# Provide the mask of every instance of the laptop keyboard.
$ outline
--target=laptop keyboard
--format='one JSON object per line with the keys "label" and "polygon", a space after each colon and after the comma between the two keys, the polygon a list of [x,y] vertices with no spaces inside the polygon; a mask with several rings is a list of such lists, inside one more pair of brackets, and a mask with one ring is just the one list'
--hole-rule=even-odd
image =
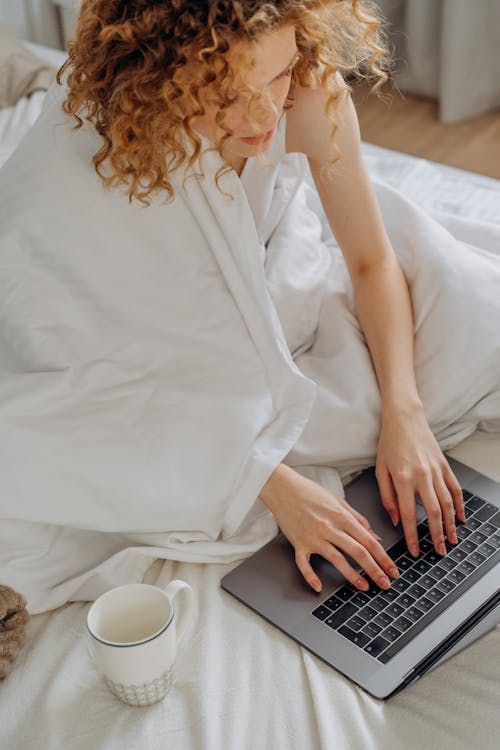
{"label": "laptop keyboard", "polygon": [[392,582],[390,589],[382,590],[364,574],[370,585],[368,591],[361,591],[349,583],[337,590],[313,610],[312,615],[382,663],[386,663],[488,570],[500,560],[500,509],[463,489],[464,502],[467,521],[462,523],[456,519],[458,544],[452,545],[446,541],[447,553],[444,557],[436,553],[431,539],[427,519],[417,526],[421,554],[415,559],[408,551],[404,537],[386,551],[395,562],[401,574]]}

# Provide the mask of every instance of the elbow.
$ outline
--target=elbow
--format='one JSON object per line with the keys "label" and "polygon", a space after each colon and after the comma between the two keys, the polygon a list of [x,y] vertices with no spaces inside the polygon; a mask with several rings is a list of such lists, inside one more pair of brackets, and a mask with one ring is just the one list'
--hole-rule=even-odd
{"label": "elbow", "polygon": [[353,285],[369,283],[375,279],[395,272],[400,273],[401,268],[397,259],[393,251],[378,254],[367,259],[360,259],[350,266],[349,271]]}

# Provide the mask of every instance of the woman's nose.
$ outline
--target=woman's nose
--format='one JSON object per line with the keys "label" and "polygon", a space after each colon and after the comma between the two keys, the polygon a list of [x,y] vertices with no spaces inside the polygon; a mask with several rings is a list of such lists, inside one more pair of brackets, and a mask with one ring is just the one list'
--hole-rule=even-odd
{"label": "woman's nose", "polygon": [[266,131],[273,130],[279,120],[279,111],[277,105],[269,94],[264,94],[259,98],[258,109],[258,116],[261,124],[266,127]]}

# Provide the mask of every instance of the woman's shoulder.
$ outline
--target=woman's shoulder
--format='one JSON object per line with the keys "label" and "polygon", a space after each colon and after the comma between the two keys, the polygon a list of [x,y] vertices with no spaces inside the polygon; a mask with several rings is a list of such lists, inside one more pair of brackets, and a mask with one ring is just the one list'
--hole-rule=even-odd
{"label": "woman's shoulder", "polygon": [[[331,123],[325,112],[325,107],[330,94],[319,82],[315,85],[308,87],[295,85],[292,92],[293,104],[286,112],[286,132],[285,143],[286,152],[300,152],[307,155],[314,151],[315,139],[315,134],[325,120],[331,128]],[[343,80],[338,73],[339,80],[339,90],[343,89]],[[342,106],[342,102],[339,102],[337,112]]]}

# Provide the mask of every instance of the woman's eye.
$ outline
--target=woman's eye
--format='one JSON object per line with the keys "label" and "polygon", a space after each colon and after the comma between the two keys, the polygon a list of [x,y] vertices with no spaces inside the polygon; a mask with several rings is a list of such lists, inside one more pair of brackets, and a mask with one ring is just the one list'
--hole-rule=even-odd
{"label": "woman's eye", "polygon": [[293,66],[290,66],[289,68],[278,76],[278,79],[280,79],[291,76],[293,68]]}
{"label": "woman's eye", "polygon": [[[212,98],[208,99],[207,98],[207,102],[213,106],[222,107],[223,107],[225,103],[223,99],[219,98],[218,99]],[[231,106],[238,101],[240,97],[238,96],[232,96],[234,97],[229,97],[226,106]]]}

